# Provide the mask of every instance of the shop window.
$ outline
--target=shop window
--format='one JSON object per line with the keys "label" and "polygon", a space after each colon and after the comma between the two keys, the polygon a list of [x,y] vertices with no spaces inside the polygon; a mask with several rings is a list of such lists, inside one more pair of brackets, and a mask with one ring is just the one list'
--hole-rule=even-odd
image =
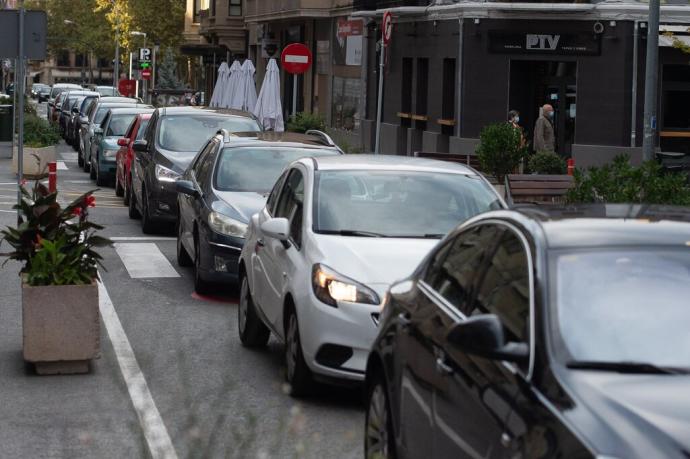
{"label": "shop window", "polygon": [[412,111],[413,76],[413,58],[403,58],[402,63],[402,73],[401,96],[401,111],[402,117],[400,118],[401,126],[406,127],[411,127],[411,120],[409,117]]}
{"label": "shop window", "polygon": [[108,68],[112,66],[113,65],[111,61],[109,59],[101,57],[102,58],[98,58],[97,63],[97,67],[100,68]]}
{"label": "shop window", "polygon": [[242,16],[242,0],[228,0],[229,2],[228,8],[229,14],[229,16]]}
{"label": "shop window", "polygon": [[62,51],[58,51],[57,55],[57,59],[56,59],[58,68],[59,67],[69,67],[70,65],[70,60],[69,51],[63,50]]}
{"label": "shop window", "polygon": [[193,0],[193,23],[199,23],[200,21],[201,0]]}
{"label": "shop window", "polygon": [[663,95],[662,102],[662,111],[663,115],[662,122],[662,130],[686,130],[690,129],[690,112],[687,110],[690,105],[690,65],[664,65],[663,69],[662,86]]}
{"label": "shop window", "polygon": [[332,110],[332,121],[333,127],[349,130],[356,130],[359,126],[359,121],[357,115],[359,105],[361,90],[361,80],[358,78],[351,78],[333,77]]}
{"label": "shop window", "polygon": [[421,118],[427,116],[428,98],[428,82],[429,58],[419,58],[417,61],[417,73],[416,98],[415,115],[418,117],[415,120],[415,129],[426,130],[426,126],[427,122],[425,118]]}
{"label": "shop window", "polygon": [[[456,60],[449,58],[443,60],[443,71],[442,94],[442,118],[444,122],[455,121],[456,72]],[[454,131],[454,125],[443,124],[441,127],[442,134],[449,135],[453,135]]]}

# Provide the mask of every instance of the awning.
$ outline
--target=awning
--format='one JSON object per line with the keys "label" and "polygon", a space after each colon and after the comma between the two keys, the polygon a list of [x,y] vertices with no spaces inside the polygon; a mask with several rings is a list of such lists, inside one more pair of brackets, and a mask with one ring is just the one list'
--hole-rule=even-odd
{"label": "awning", "polygon": [[687,46],[690,46],[690,36],[682,35],[666,36],[668,35],[659,35],[659,47],[674,47],[674,41],[677,40]]}

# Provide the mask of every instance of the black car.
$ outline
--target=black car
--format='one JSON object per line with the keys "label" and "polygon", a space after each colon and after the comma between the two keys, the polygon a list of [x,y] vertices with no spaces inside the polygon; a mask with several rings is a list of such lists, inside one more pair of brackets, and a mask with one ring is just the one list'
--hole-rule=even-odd
{"label": "black car", "polygon": [[74,147],[79,144],[77,135],[80,123],[80,110],[84,102],[95,97],[94,93],[85,93],[77,96],[73,100],[69,109],[69,113],[66,120],[64,137],[66,142]]}
{"label": "black car", "polygon": [[368,399],[365,441],[366,457],[431,458],[470,457],[513,458],[690,458],[690,307],[690,210],[623,205],[543,209],[490,212],[468,221],[441,241],[410,278],[391,286],[380,315],[379,333],[369,357],[366,372]]}
{"label": "black car", "polygon": [[[93,102],[96,101],[101,97],[98,95],[88,95],[90,96],[85,96],[78,106],[78,111],[73,112],[73,118],[71,126],[72,131],[69,135],[71,136],[73,149],[79,153],[78,157],[81,161],[81,150],[82,146],[81,131],[82,126],[87,126],[89,121],[88,118],[88,110]],[[84,166],[80,161],[79,166]]]}
{"label": "black car", "polygon": [[250,217],[264,207],[268,195],[284,168],[297,159],[307,156],[319,156],[342,153],[327,136],[320,134],[309,135],[289,133],[261,132],[239,133],[231,136],[226,132],[214,137],[206,144],[176,184],[179,193],[178,200],[177,262],[181,266],[195,266],[195,291],[202,293],[210,289],[212,283],[237,284],[239,256],[243,246]]}
{"label": "black car", "polygon": [[60,107],[56,107],[56,110],[59,110],[58,123],[59,130],[62,136],[66,139],[67,133],[68,122],[72,116],[73,112],[72,111],[73,105],[81,96],[85,96],[97,94],[90,91],[78,90],[67,90],[65,96],[62,100]]}
{"label": "black car", "polygon": [[261,131],[260,125],[254,116],[246,112],[230,110],[189,107],[167,107],[158,109],[152,116],[143,139],[134,142],[135,159],[131,169],[132,194],[129,204],[129,214],[131,218],[141,217],[143,232],[148,233],[155,231],[161,222],[169,224],[171,230],[177,221],[177,192],[174,183],[184,172],[204,144],[222,128],[231,132],[240,131]]}

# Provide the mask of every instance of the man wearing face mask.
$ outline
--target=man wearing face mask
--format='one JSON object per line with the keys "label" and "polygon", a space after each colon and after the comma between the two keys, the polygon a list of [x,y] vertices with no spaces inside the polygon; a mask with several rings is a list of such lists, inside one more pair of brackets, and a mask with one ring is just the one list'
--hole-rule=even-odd
{"label": "man wearing face mask", "polygon": [[553,125],[552,121],[553,121],[554,112],[553,107],[549,104],[545,104],[541,110],[541,114],[537,120],[535,125],[534,138],[534,151],[539,152],[544,151],[555,152],[555,138]]}

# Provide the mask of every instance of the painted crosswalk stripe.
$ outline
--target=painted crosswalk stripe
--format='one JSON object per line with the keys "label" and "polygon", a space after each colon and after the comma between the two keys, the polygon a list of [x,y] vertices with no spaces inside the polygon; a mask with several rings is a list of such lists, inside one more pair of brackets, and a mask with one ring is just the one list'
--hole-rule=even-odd
{"label": "painted crosswalk stripe", "polygon": [[69,170],[64,161],[57,161],[57,170]]}
{"label": "painted crosswalk stripe", "polygon": [[132,237],[120,236],[122,237],[110,237],[109,239],[116,242],[121,241],[174,241],[177,239],[174,237],[168,237],[162,236],[158,237],[154,236]]}
{"label": "painted crosswalk stripe", "polygon": [[114,246],[117,253],[121,259],[131,278],[175,278],[180,276],[175,270],[167,259],[159,249],[155,243],[116,243]]}
{"label": "painted crosswalk stripe", "polygon": [[60,155],[63,160],[67,161],[71,161],[73,162],[78,160],[78,154],[76,153],[71,153],[67,152],[69,153],[61,153]]}

